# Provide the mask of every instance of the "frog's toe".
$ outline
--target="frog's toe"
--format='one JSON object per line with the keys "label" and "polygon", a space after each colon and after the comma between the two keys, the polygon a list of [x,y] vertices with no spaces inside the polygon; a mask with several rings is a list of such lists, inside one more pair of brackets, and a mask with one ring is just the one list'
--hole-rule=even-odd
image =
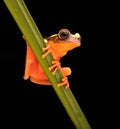
{"label": "frog's toe", "polygon": [[69,84],[68,79],[69,78],[66,77],[62,78],[62,82],[58,83],[57,86],[58,87],[65,86],[66,89],[69,88]]}

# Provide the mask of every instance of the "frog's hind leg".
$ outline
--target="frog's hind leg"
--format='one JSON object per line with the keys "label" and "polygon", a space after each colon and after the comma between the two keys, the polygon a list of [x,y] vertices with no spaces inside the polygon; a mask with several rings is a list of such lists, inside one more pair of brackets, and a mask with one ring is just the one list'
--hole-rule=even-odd
{"label": "frog's hind leg", "polygon": [[69,88],[69,84],[68,79],[69,78],[65,77],[63,78],[62,78],[61,82],[57,84],[57,87],[65,86],[66,89]]}
{"label": "frog's hind leg", "polygon": [[[52,76],[53,75],[56,73],[57,69],[61,68],[60,67],[60,62],[58,61],[52,61],[52,66],[49,67],[50,72],[51,70],[52,72]],[[53,70],[54,71],[52,71],[52,70]]]}
{"label": "frog's hind leg", "polygon": [[71,69],[69,67],[65,67],[60,69],[64,77],[62,78],[61,82],[56,85],[59,87],[64,86],[64,84],[66,88],[69,88],[69,84],[67,76],[71,74]]}

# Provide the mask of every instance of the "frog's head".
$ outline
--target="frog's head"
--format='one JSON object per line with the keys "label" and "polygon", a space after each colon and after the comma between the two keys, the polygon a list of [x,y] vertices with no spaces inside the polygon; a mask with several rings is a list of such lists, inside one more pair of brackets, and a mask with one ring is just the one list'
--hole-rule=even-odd
{"label": "frog's head", "polygon": [[50,41],[50,40],[56,44],[58,47],[59,45],[59,49],[63,49],[67,51],[70,50],[71,50],[77,47],[81,46],[81,37],[79,33],[71,34],[69,30],[67,29],[61,29],[58,34],[55,34],[47,38],[49,39],[46,40]]}

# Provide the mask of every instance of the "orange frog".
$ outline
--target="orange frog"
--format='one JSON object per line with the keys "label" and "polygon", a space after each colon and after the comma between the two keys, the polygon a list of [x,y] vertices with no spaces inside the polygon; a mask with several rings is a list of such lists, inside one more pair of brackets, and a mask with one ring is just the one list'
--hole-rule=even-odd
{"label": "orange frog", "polygon": [[[62,72],[63,78],[60,83],[57,84],[58,87],[65,85],[67,89],[69,86],[69,84],[67,76],[71,74],[71,69],[68,67],[61,67],[60,61],[61,57],[65,56],[67,52],[75,48],[80,46],[81,44],[81,38],[79,34],[80,33],[71,34],[69,30],[67,29],[61,29],[58,34],[55,34],[45,39],[44,39],[46,43],[46,47],[41,49],[45,53],[42,56],[43,60],[50,52],[52,55],[54,60],[51,62],[52,64],[49,68],[53,75],[55,74],[57,69],[58,69]],[[27,46],[26,57],[25,69],[24,78],[26,80],[30,78],[31,81],[37,84],[46,85],[51,85],[51,84],[43,70],[33,53],[32,50],[26,41]],[[23,38],[25,39],[24,35]]]}

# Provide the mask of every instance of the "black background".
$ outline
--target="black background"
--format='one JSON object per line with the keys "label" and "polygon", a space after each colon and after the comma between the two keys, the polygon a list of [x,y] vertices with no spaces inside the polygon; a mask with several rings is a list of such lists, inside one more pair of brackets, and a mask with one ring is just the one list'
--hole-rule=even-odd
{"label": "black background", "polygon": [[[42,4],[40,1],[26,0],[25,2],[29,10],[43,37],[51,35],[57,33],[60,29],[65,28],[69,29],[72,34],[77,32],[81,34],[82,39],[82,43],[81,47],[75,49],[69,52],[61,61],[63,66],[67,66],[72,69],[72,73],[69,77],[70,87],[74,95],[85,115],[92,128],[93,129],[103,128],[107,128],[112,123],[108,120],[114,119],[111,117],[114,112],[111,108],[115,101],[113,98],[114,94],[114,90],[117,85],[116,80],[119,69],[117,66],[118,55],[116,37],[116,13],[115,2],[108,2],[104,0],[98,1],[53,1],[42,1]],[[1,129],[6,128],[26,128],[30,129],[47,128],[47,127],[52,128],[73,129],[75,128],[73,124],[67,114],[52,87],[48,87],[34,84],[28,80],[28,81],[23,80],[24,69],[25,59],[25,43],[22,38],[22,34],[16,24],[8,10],[3,1],[0,1],[0,39],[1,37],[0,46],[0,115],[1,118],[0,123]]]}

